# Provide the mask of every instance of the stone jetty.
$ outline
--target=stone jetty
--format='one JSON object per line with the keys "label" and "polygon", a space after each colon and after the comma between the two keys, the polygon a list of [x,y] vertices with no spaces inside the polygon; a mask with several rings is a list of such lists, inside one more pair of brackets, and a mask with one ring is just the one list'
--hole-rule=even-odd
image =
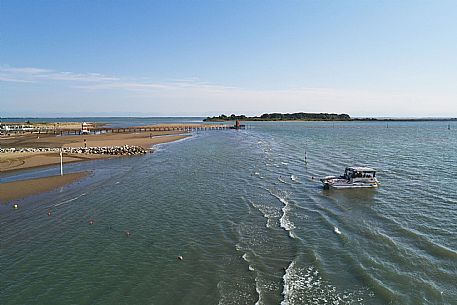
{"label": "stone jetty", "polygon": [[0,153],[9,153],[40,152],[53,152],[58,153],[61,151],[68,154],[95,154],[112,155],[125,156],[140,155],[148,153],[153,151],[152,148],[148,150],[142,147],[138,146],[132,146],[127,145],[123,146],[115,146],[93,147],[74,147],[52,148],[0,148]]}

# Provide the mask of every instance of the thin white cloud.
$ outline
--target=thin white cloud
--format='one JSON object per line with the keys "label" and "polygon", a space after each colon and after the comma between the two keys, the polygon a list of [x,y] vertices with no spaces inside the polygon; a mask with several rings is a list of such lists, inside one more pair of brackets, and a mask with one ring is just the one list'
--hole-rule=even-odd
{"label": "thin white cloud", "polygon": [[17,79],[9,77],[3,76],[0,74],[0,82],[9,82],[26,83],[30,83],[34,81],[30,81],[21,79]]}
{"label": "thin white cloud", "polygon": [[103,82],[120,80],[118,78],[104,75],[97,73],[79,73],[60,71],[31,67],[10,67],[0,66],[0,81],[17,82],[30,82],[53,81],[66,81],[89,82]]}
{"label": "thin white cloud", "polygon": [[52,70],[38,68],[30,67],[1,67],[0,65],[0,72],[15,74],[30,75],[40,74],[45,73],[52,72]]}
{"label": "thin white cloud", "polygon": [[[71,100],[80,95],[87,99],[90,107],[99,112],[108,106],[120,112],[157,112],[173,114],[179,109],[180,113],[187,113],[191,115],[206,113],[235,113],[256,114],[267,112],[328,112],[347,113],[351,115],[373,116],[404,115],[402,116],[455,115],[457,110],[454,105],[455,96],[454,92],[409,92],[405,91],[401,92],[378,91],[326,88],[292,88],[275,90],[271,89],[263,90],[211,84],[194,77],[155,82],[144,78],[130,79],[96,73],[84,73],[66,72],[30,67],[21,68],[0,66],[0,82],[34,83],[34,86],[52,82],[60,84],[59,90],[49,94],[59,96],[56,100],[60,100],[62,95]],[[62,87],[77,89],[66,96],[66,91]],[[112,103],[113,99],[120,103]],[[47,103],[54,103],[48,99]],[[91,101],[96,99],[97,103]]]}

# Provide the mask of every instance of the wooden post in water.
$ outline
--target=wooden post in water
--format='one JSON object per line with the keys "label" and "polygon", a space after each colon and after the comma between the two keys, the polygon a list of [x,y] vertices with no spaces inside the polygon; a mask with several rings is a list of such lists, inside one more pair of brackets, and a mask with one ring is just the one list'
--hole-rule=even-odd
{"label": "wooden post in water", "polygon": [[62,148],[60,151],[60,175],[63,176],[63,161]]}

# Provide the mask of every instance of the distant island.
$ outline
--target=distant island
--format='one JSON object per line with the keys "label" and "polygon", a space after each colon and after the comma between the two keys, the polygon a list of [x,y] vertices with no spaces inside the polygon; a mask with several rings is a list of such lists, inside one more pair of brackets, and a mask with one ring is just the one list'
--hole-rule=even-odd
{"label": "distant island", "polygon": [[285,113],[287,114],[279,113],[265,113],[260,116],[248,117],[244,115],[239,115],[231,114],[229,117],[224,114],[216,117],[208,117],[203,120],[209,122],[222,121],[233,121],[237,120],[244,121],[288,121],[292,120],[307,121],[349,121],[353,119],[347,114],[341,114],[319,113],[305,113],[302,112],[298,113]]}
{"label": "distant island", "polygon": [[352,118],[347,114],[323,113],[308,113],[301,112],[297,113],[266,113],[259,116],[253,116],[249,117],[245,115],[238,115],[232,114],[228,116],[224,114],[212,117],[208,117],[202,121],[209,122],[236,121],[236,120],[243,121],[382,121],[402,121],[406,122],[411,121],[457,121],[457,118],[367,118]]}

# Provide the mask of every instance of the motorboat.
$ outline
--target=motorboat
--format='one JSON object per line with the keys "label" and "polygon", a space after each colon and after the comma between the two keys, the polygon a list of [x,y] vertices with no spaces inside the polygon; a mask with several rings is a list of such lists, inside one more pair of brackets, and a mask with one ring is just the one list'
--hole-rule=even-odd
{"label": "motorboat", "polygon": [[376,170],[368,167],[346,167],[344,175],[338,177],[336,176],[327,176],[319,180],[323,183],[324,189],[331,189],[329,188],[338,189],[361,188],[375,188],[379,186],[379,183],[376,177]]}

